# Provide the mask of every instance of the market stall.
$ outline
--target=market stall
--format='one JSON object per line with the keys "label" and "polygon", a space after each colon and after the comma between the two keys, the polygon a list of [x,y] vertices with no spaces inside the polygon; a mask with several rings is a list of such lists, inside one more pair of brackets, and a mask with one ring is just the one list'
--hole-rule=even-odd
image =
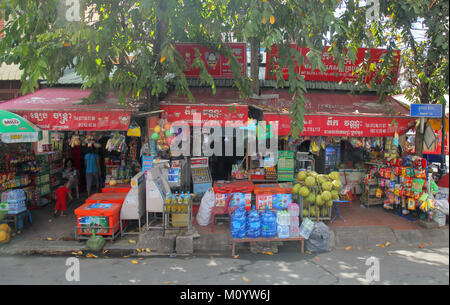
{"label": "market stall", "polygon": [[70,159],[74,172],[77,195],[79,190],[84,188],[85,171],[84,156],[89,152],[90,147],[94,147],[101,160],[101,182],[116,184],[124,183],[129,184],[131,177],[139,170],[132,168],[140,166],[138,153],[141,145],[139,129],[131,114],[138,110],[136,106],[128,107],[119,105],[117,97],[112,93],[103,100],[94,104],[87,104],[82,101],[89,96],[91,90],[82,90],[75,88],[49,88],[38,90],[33,93],[2,103],[0,109],[5,109],[21,115],[38,126],[44,131],[43,138],[34,150],[38,153],[37,157],[47,170],[40,178],[43,194],[52,194],[54,190],[67,176],[63,172],[66,168],[66,162]]}
{"label": "market stall", "polygon": [[0,109],[0,182],[1,186],[0,193],[0,213],[3,215],[2,222],[12,224],[13,231],[22,230],[26,217],[31,222],[31,216],[29,210],[35,208],[38,204],[37,186],[38,182],[37,175],[41,170],[37,164],[33,152],[31,143],[38,141],[41,134],[40,129],[25,119],[15,114]]}

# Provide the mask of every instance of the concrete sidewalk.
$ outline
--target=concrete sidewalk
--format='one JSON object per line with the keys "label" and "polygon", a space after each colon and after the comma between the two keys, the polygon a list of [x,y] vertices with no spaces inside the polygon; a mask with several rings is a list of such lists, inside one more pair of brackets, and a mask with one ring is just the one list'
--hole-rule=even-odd
{"label": "concrete sidewalk", "polygon": [[[214,225],[214,232],[210,231],[210,226],[203,227],[195,224],[191,233],[176,237],[170,234],[162,235],[162,230],[154,229],[120,237],[112,243],[107,241],[104,248],[104,252],[95,255],[108,257],[174,255],[200,254],[211,255],[231,255],[232,243],[228,222]],[[26,226],[21,234],[15,235],[9,244],[0,245],[0,255],[73,255],[82,251],[84,255],[90,252],[86,247],[86,241],[78,242],[75,238],[75,229],[76,219],[73,211],[85,200],[81,199],[68,207],[67,217],[52,217],[52,206],[47,206],[40,210],[33,211],[33,223]],[[351,246],[355,248],[375,248],[377,244],[384,245],[388,242],[393,245],[418,245],[423,244],[448,245],[449,239],[449,230],[448,226],[436,229],[425,229],[414,226],[418,229],[407,229],[403,226],[395,227],[391,225],[362,225],[342,226],[328,223],[330,232],[330,248],[338,250]],[[238,243],[238,253],[249,251],[249,243]],[[371,209],[370,214],[375,215],[377,210]],[[142,249],[150,249],[150,252],[142,251]],[[368,213],[362,210],[355,212]],[[352,219],[349,214],[348,219]],[[358,216],[353,216],[354,220]]]}
{"label": "concrete sidewalk", "polygon": [[[179,239],[172,235],[161,236],[163,234],[154,231],[144,232],[137,235],[126,236],[113,242],[106,242],[104,250],[100,255],[111,257],[136,256],[156,256],[200,254],[211,255],[231,255],[232,241],[229,233],[206,234],[193,233],[184,237],[191,238],[193,249],[187,251],[182,247],[178,246]],[[369,227],[346,227],[330,228],[330,246],[332,250],[339,250],[349,247],[365,249],[372,248],[389,243],[396,246],[407,245],[449,245],[449,233],[448,228],[438,229],[410,230],[393,230],[389,227],[377,226]],[[53,240],[35,240],[19,237],[4,245],[0,246],[0,255],[72,255],[81,251],[86,255],[89,251],[85,242]],[[240,252],[249,250],[249,244],[242,243],[237,250]],[[150,248],[150,253],[144,250]]]}

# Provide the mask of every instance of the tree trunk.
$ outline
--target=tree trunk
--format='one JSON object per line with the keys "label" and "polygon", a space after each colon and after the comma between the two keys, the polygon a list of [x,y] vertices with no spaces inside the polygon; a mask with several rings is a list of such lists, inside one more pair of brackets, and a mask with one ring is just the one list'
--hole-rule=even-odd
{"label": "tree trunk", "polygon": [[251,83],[251,87],[253,94],[258,95],[260,95],[259,73],[259,53],[260,46],[259,39],[255,38],[251,38],[251,62],[250,66],[251,70],[251,77],[252,81]]}
{"label": "tree trunk", "polygon": [[415,137],[415,155],[421,157],[423,156],[424,138],[424,134],[421,130],[420,124],[419,126],[416,130]]}

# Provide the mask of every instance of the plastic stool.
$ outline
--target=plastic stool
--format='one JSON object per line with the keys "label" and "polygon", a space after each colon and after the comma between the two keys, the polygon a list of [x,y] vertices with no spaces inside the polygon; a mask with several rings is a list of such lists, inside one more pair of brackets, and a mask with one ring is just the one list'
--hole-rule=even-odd
{"label": "plastic stool", "polygon": [[335,214],[333,218],[332,217],[331,222],[332,223],[335,221],[336,217],[339,217],[344,223],[345,221],[344,217],[340,214],[338,206],[338,204],[343,203],[348,203],[351,201],[347,200],[336,200],[338,201],[333,201],[333,209],[335,210]]}

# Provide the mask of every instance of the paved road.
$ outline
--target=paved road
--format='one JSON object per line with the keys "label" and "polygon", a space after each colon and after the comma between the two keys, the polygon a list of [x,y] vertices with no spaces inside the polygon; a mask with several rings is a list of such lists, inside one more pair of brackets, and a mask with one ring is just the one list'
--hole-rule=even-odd
{"label": "paved road", "polygon": [[[430,246],[420,249],[415,246],[396,248],[389,247],[385,248],[338,250],[320,255],[310,254],[301,255],[289,248],[280,248],[280,253],[274,255],[262,254],[242,254],[237,258],[226,256],[221,257],[201,256],[179,257],[148,257],[143,259],[131,258],[80,258],[80,282],[70,282],[66,280],[66,271],[75,265],[66,266],[67,257],[44,257],[38,256],[0,257],[0,284],[117,284],[198,285],[212,284],[227,285],[252,285],[355,284],[449,284],[449,247]],[[366,260],[371,257],[377,258],[379,263],[379,281],[368,281],[365,274],[376,269],[377,262]]]}

